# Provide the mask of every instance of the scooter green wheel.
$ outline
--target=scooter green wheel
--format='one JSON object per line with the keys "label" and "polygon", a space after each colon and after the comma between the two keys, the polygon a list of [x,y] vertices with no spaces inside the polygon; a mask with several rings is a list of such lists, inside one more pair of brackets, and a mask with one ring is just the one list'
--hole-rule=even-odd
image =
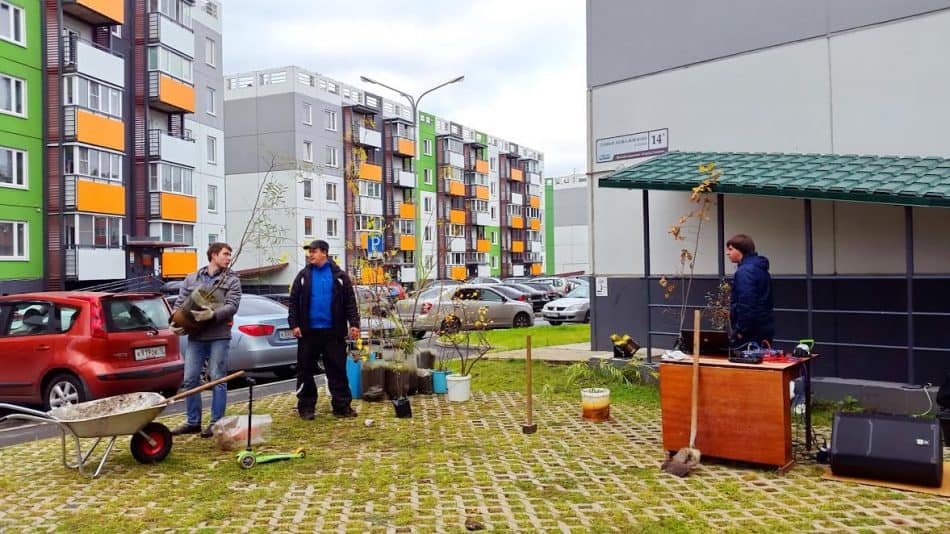
{"label": "scooter green wheel", "polygon": [[252,454],[247,454],[249,455],[242,456],[239,460],[241,467],[245,469],[249,469],[253,467],[256,463],[256,457]]}

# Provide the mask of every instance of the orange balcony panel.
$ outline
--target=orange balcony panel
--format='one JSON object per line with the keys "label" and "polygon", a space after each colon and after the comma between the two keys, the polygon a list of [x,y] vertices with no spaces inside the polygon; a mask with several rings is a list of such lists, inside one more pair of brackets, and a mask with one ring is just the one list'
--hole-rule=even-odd
{"label": "orange balcony panel", "polygon": [[162,219],[179,221],[195,222],[197,218],[197,202],[196,197],[181,195],[170,193],[161,193],[160,202],[160,216]]}
{"label": "orange balcony panel", "polygon": [[524,252],[524,242],[522,241],[512,241],[512,247],[511,251],[514,253],[520,253]]}
{"label": "orange balcony panel", "polygon": [[179,109],[192,113],[195,111],[195,91],[194,87],[176,80],[166,75],[162,74],[159,81],[159,100],[164,103]]}
{"label": "orange balcony panel", "polygon": [[541,200],[539,196],[535,196],[531,195],[530,197],[529,195],[530,203],[530,207],[533,208],[540,208],[541,202]]}
{"label": "orange balcony panel", "polygon": [[360,270],[360,276],[358,277],[359,283],[367,285],[374,284],[381,284],[386,282],[385,274],[381,266],[377,266],[363,265]]}
{"label": "orange balcony panel", "polygon": [[538,263],[536,263],[531,265],[531,274],[534,275],[541,275],[542,273],[542,264]]}
{"label": "orange balcony panel", "polygon": [[475,160],[475,172],[482,174],[489,174],[489,162],[484,160]]}
{"label": "orange balcony panel", "polygon": [[465,187],[464,183],[456,180],[449,180],[448,194],[454,196],[465,196]]}
{"label": "orange balcony panel", "polygon": [[490,242],[487,240],[477,240],[477,252],[489,252],[490,248]]}
{"label": "orange balcony panel", "polygon": [[465,224],[465,211],[461,210],[450,210],[450,214],[449,219],[451,224]]}
{"label": "orange balcony panel", "polygon": [[378,182],[382,181],[382,166],[364,162],[360,165],[359,174],[359,178]]}
{"label": "orange balcony panel", "polygon": [[514,228],[519,229],[523,229],[524,227],[524,221],[523,217],[519,216],[513,216],[511,219],[511,227]]}
{"label": "orange balcony panel", "polygon": [[530,223],[530,229],[535,231],[540,230],[541,226],[541,222],[540,219],[535,219],[531,218],[533,219],[529,219]]}
{"label": "orange balcony panel", "polygon": [[416,243],[415,236],[411,235],[400,235],[400,250],[405,251],[414,251],[416,247]]}
{"label": "orange balcony panel", "polygon": [[76,4],[82,6],[111,21],[116,24],[124,24],[124,0],[75,0]]}
{"label": "orange balcony panel", "polygon": [[162,253],[161,262],[162,276],[167,277],[183,277],[192,272],[197,270],[198,259],[196,251],[175,251],[169,250]]}
{"label": "orange balcony panel", "polygon": [[401,203],[399,210],[399,217],[403,219],[414,219],[416,215],[415,205],[410,203]]}
{"label": "orange balcony panel", "polygon": [[99,115],[83,110],[76,110],[76,139],[81,142],[113,149],[119,151],[125,151],[124,123],[120,120]]}
{"label": "orange balcony panel", "polygon": [[523,171],[519,169],[513,168],[512,167],[510,176],[511,180],[524,182],[524,180]]}
{"label": "orange balcony panel", "polygon": [[121,215],[125,215],[125,191],[123,186],[118,185],[101,183],[78,179],[76,183],[76,207],[78,211]]}
{"label": "orange balcony panel", "polygon": [[487,186],[475,185],[475,198],[482,200],[489,200],[489,189]]}
{"label": "orange balcony panel", "polygon": [[452,266],[450,275],[452,279],[457,280],[464,281],[467,277],[467,270],[465,266]]}
{"label": "orange balcony panel", "polygon": [[402,138],[397,138],[397,144],[396,149],[397,153],[404,155],[411,156],[415,156],[415,145],[414,141],[408,139]]}
{"label": "orange balcony panel", "polygon": [[359,235],[360,247],[360,248],[364,250],[368,249],[368,240],[369,234],[364,232]]}

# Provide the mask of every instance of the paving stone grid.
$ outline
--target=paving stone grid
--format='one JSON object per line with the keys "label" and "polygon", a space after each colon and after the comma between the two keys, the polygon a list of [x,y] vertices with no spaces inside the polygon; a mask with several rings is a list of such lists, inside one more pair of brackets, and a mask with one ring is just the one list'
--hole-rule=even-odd
{"label": "paving stone grid", "polygon": [[[220,451],[196,436],[177,437],[168,460],[152,466],[137,464],[128,451],[128,437],[119,439],[100,479],[89,481],[59,464],[59,438],[0,449],[0,532],[53,531],[83,526],[82,530],[115,529],[154,531],[275,532],[463,532],[466,518],[475,518],[489,530],[575,532],[685,529],[689,531],[950,532],[950,501],[937,496],[821,480],[821,468],[801,455],[802,462],[785,476],[751,466],[706,462],[688,478],[679,479],[658,470],[662,457],[659,409],[615,402],[610,423],[589,423],[578,418],[579,403],[537,397],[538,434],[526,437],[521,431],[524,398],[520,393],[475,393],[469,403],[449,403],[443,396],[412,397],[414,419],[395,419],[389,403],[355,403],[360,418],[340,421],[329,417],[326,396],[320,399],[317,421],[305,422],[294,417],[294,396],[280,395],[255,401],[255,413],[271,413],[281,434],[259,450],[307,449],[307,458],[240,470],[232,452]],[[246,404],[231,406],[229,413],[246,413]],[[179,416],[162,419],[169,427],[182,421]],[[377,420],[373,427],[363,426],[365,417]],[[98,516],[100,509],[123,517]],[[226,501],[228,510],[214,512]]]}

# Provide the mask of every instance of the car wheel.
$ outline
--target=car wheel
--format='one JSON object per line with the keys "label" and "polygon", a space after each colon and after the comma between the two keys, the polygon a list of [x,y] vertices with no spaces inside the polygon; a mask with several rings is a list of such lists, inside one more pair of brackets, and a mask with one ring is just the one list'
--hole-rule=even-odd
{"label": "car wheel", "polygon": [[529,315],[523,312],[520,312],[515,315],[513,322],[513,327],[518,328],[528,327],[531,321]]}
{"label": "car wheel", "polygon": [[273,371],[276,377],[280,379],[284,380],[296,377],[297,373],[296,368],[292,366],[287,367],[279,368]]}
{"label": "car wheel", "polygon": [[412,335],[416,340],[420,340],[424,339],[427,333],[428,332],[424,331],[418,330],[419,331],[414,331],[413,330]]}
{"label": "car wheel", "polygon": [[[150,422],[141,430],[132,436],[130,447],[132,455],[139,463],[146,464],[150,464],[160,462],[168,455],[171,449],[173,440],[171,432],[165,425],[155,422]],[[150,443],[143,434],[147,435],[155,444]]]}
{"label": "car wheel", "polygon": [[549,320],[548,323],[553,326],[558,326],[562,324],[562,321],[559,321]]}
{"label": "car wheel", "polygon": [[43,395],[44,409],[48,410],[62,406],[80,403],[88,400],[84,385],[80,379],[71,373],[61,373],[54,376],[47,382]]}
{"label": "car wheel", "polygon": [[461,329],[461,322],[457,317],[452,319],[447,319],[442,321],[440,328],[440,334],[453,334],[458,333]]}
{"label": "car wheel", "polygon": [[590,321],[590,311],[586,312],[583,323],[589,323]]}

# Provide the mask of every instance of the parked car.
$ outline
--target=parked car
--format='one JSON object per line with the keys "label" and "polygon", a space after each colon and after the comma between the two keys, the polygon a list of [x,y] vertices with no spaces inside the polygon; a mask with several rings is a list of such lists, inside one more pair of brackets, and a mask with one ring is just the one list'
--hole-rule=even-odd
{"label": "parked car", "polygon": [[502,279],[495,277],[474,277],[465,282],[467,284],[502,284]]}
{"label": "parked car", "polygon": [[527,286],[541,291],[545,293],[547,302],[560,298],[561,298],[562,294],[549,284],[542,282],[536,282],[532,280],[521,283]]}
{"label": "parked car", "polygon": [[113,395],[142,391],[174,392],[182,383],[184,364],[180,356],[179,338],[169,330],[170,311],[160,293],[118,293],[67,291],[29,293],[0,297],[0,354],[2,358],[3,378],[0,382],[0,401],[42,405],[44,410]]}
{"label": "parked car", "polygon": [[547,292],[532,287],[522,283],[508,282],[501,284],[502,287],[509,287],[518,291],[526,295],[528,301],[532,306],[533,310],[537,312],[541,310],[545,304],[549,301]]}
{"label": "parked car", "polygon": [[542,316],[552,325],[556,326],[566,322],[589,322],[590,318],[589,305],[589,286],[579,286],[569,293],[563,298],[550,302],[543,307],[542,312]]}
{"label": "parked car", "polygon": [[532,279],[533,282],[538,283],[544,283],[553,287],[562,296],[564,296],[574,288],[567,279],[560,277],[540,277]]}
{"label": "parked car", "polygon": [[484,320],[488,322],[490,328],[524,327],[533,325],[533,311],[529,303],[512,298],[509,292],[515,290],[496,285],[474,284],[466,284],[456,287],[435,289],[424,292],[416,299],[410,298],[397,303],[396,309],[404,325],[410,328],[414,336],[421,339],[428,331],[449,332],[475,328],[474,322],[482,317],[479,311],[483,306],[486,310]]}

